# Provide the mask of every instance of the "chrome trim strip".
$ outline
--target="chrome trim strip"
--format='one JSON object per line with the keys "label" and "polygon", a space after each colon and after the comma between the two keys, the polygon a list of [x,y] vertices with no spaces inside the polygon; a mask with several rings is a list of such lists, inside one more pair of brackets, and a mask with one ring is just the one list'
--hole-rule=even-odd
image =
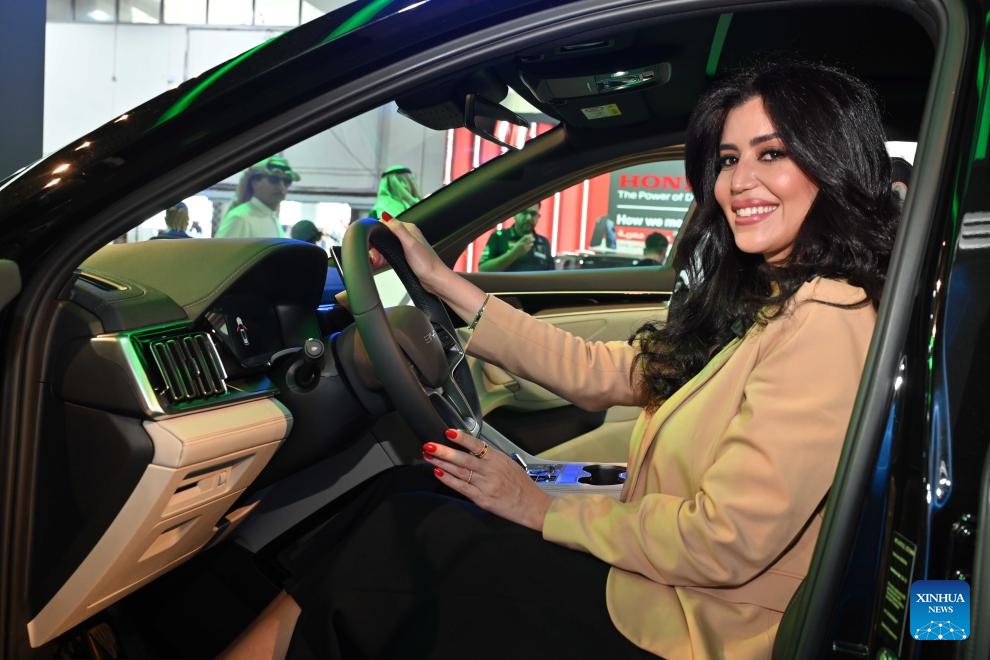
{"label": "chrome trim strip", "polygon": [[99,335],[91,340],[97,352],[105,355],[118,363],[123,363],[128,368],[139,396],[140,402],[145,413],[154,418],[164,416],[165,412],[158,400],[157,396],[141,364],[136,345],[128,335]]}
{"label": "chrome trim strip", "polygon": [[78,278],[84,280],[88,280],[92,283],[102,284],[110,287],[118,291],[126,291],[128,287],[107,278],[85,271],[80,271],[78,274]]}
{"label": "chrome trim strip", "polygon": [[222,393],[225,394],[229,391],[226,383],[228,375],[222,361],[214,340],[209,333],[204,333],[198,336],[202,338],[207,347],[207,355],[220,377]]}
{"label": "chrome trim strip", "polygon": [[[167,412],[162,405],[142,366],[137,347],[128,334],[101,334],[90,340],[98,354],[129,370],[134,386],[137,392],[142,411],[151,419],[167,418],[207,410],[218,409],[256,399],[269,398],[275,394],[273,390],[248,393],[224,382],[224,393],[206,402],[200,407],[178,412]],[[225,400],[221,397],[234,392],[242,395],[232,400]],[[221,372],[226,380],[226,372],[220,362]],[[219,353],[214,345],[212,350],[217,351],[215,357],[219,361]]]}

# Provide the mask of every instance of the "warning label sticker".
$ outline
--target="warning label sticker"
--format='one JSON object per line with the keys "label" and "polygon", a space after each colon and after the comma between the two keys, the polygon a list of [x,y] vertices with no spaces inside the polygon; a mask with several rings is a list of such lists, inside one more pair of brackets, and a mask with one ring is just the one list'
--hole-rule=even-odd
{"label": "warning label sticker", "polygon": [[587,119],[591,120],[622,115],[622,113],[618,106],[614,103],[605,105],[581,108],[581,111]]}

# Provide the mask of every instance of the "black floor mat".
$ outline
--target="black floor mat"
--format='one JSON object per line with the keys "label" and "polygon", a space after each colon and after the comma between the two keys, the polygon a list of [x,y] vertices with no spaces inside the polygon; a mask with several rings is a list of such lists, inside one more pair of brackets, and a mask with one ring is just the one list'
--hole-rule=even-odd
{"label": "black floor mat", "polygon": [[204,553],[149,584],[108,609],[106,619],[114,630],[121,657],[127,660],[189,659],[213,658],[233,640],[281,590],[260,566],[253,555],[236,545],[227,542]]}

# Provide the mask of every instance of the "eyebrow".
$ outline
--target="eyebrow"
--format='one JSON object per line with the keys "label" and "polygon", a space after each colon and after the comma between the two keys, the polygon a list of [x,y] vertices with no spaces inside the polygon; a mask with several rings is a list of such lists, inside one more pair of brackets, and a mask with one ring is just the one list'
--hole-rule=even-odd
{"label": "eyebrow", "polygon": [[[750,146],[755,146],[763,142],[779,139],[779,134],[775,132],[773,133],[753,137],[749,142]],[[723,143],[719,145],[719,150],[728,149],[737,149],[736,145],[729,143]]]}

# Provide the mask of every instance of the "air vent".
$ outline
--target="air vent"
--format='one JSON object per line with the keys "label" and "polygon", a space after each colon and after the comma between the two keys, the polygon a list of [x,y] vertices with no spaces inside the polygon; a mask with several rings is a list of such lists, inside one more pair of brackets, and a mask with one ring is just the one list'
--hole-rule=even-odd
{"label": "air vent", "polygon": [[982,249],[990,247],[990,213],[969,213],[963,216],[961,230],[959,238],[959,249]]}
{"label": "air vent", "polygon": [[165,393],[171,403],[178,403],[194,401],[222,395],[227,392],[226,373],[212,339],[204,331],[190,334],[152,341],[150,345],[151,355],[161,377]]}

